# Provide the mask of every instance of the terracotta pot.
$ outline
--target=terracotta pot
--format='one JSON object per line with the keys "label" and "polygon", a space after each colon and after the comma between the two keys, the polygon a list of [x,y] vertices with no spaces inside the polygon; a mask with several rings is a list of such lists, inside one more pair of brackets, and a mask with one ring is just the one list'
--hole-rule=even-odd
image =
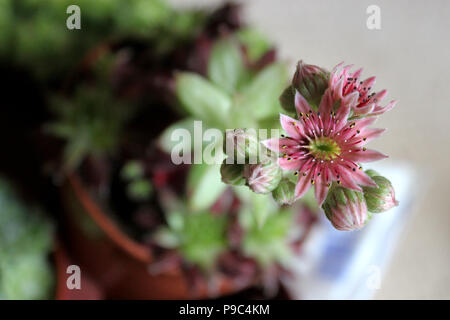
{"label": "terracotta pot", "polygon": [[[201,285],[200,289],[194,297],[189,289],[184,273],[179,269],[154,276],[149,273],[148,266],[153,260],[150,250],[146,247],[127,236],[111,218],[108,214],[102,211],[85,189],[80,178],[75,173],[67,176],[67,181],[62,189],[63,202],[65,207],[68,244],[75,261],[80,264],[82,275],[85,271],[101,286],[106,298],[117,299],[194,299],[209,298],[206,284]],[[220,277],[218,294],[222,296],[234,293],[250,286],[251,282],[237,284],[226,277]]]}
{"label": "terracotta pot", "polygon": [[57,243],[53,257],[56,275],[55,300],[96,300],[103,299],[104,295],[99,285],[87,275],[82,274],[82,284],[80,289],[74,289],[70,290],[67,286],[67,280],[70,275],[66,272],[68,267],[73,264],[64,247],[59,243]]}

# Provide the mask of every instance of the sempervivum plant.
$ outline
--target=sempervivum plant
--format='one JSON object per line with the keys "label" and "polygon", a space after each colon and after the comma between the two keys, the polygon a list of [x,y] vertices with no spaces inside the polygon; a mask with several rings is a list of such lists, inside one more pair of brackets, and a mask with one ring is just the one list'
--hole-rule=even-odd
{"label": "sempervivum plant", "polygon": [[[266,284],[273,284],[285,266],[303,232],[297,217],[301,210],[294,206],[280,210],[276,202],[265,195],[251,192],[248,186],[261,193],[273,190],[283,177],[274,153],[254,166],[231,167],[221,164],[224,154],[219,140],[197,145],[191,140],[181,147],[188,154],[213,148],[220,161],[214,164],[175,164],[170,157],[177,143],[171,140],[174,129],[182,129],[194,135],[194,121],[202,121],[203,130],[214,128],[224,131],[230,128],[279,128],[278,115],[280,108],[278,97],[287,83],[286,66],[276,60],[275,51],[269,42],[255,30],[243,26],[237,5],[226,5],[215,12],[179,12],[171,16],[171,23],[158,28],[164,31],[164,38],[159,33],[121,38],[102,44],[88,55],[59,96],[52,100],[53,118],[45,130],[63,142],[61,156],[63,171],[79,175],[94,199],[114,217],[128,234],[147,246],[155,259],[149,270],[154,274],[164,273],[173,268],[184,269],[193,289],[206,278],[213,295],[217,276],[226,276],[242,287],[260,279]],[[245,174],[241,185],[230,178],[231,186],[221,181],[221,171],[230,174]],[[256,150],[241,150],[244,157],[251,157]],[[276,180],[264,178],[268,171]]]}
{"label": "sempervivum plant", "polygon": [[[56,100],[56,116],[48,130],[64,140],[64,167],[79,174],[97,200],[115,216],[129,234],[146,245],[155,258],[149,269],[152,274],[164,273],[173,268],[183,269],[195,289],[198,279],[207,279],[211,294],[217,292],[214,285],[218,276],[226,276],[241,285],[260,279],[270,294],[280,273],[286,270],[320,205],[335,227],[347,230],[361,228],[371,216],[370,210],[380,212],[396,204],[392,186],[381,177],[362,171],[361,163],[381,159],[384,155],[366,148],[365,144],[381,134],[384,130],[368,128],[380,114],[393,106],[380,107],[379,101],[386,93],[373,94],[369,92],[374,80],[358,81],[360,71],[349,73],[350,68],[338,66],[332,73],[320,67],[299,63],[292,82],[289,86],[285,64],[276,60],[275,51],[267,40],[253,29],[243,26],[237,6],[227,5],[212,13],[179,12],[170,16],[170,23],[163,23],[149,35],[128,37],[102,44],[94,53],[107,52],[106,63],[90,54],[80,73],[75,76],[63,98]],[[260,130],[277,130],[282,128],[286,135],[271,137],[271,131],[263,138]],[[205,133],[208,128],[225,133],[225,139]],[[209,151],[214,161],[210,164],[200,158]],[[177,141],[176,130],[190,138]],[[316,202],[307,191],[312,187],[315,191]],[[224,142],[232,145],[231,149],[221,147]],[[338,195],[329,190],[342,190]],[[203,132],[197,132],[199,122]],[[259,133],[257,139],[250,131]]]}
{"label": "sempervivum plant", "polygon": [[335,67],[331,73],[320,67],[307,65],[300,61],[291,84],[280,96],[280,101],[284,108],[291,116],[280,114],[280,123],[286,135],[262,141],[265,146],[279,155],[278,165],[287,172],[292,172],[295,177],[295,184],[286,180],[272,192],[274,198],[282,204],[289,204],[303,197],[313,187],[318,206],[323,206],[327,217],[337,229],[344,230],[362,229],[373,213],[383,212],[398,204],[395,197],[393,188],[389,180],[371,171],[362,171],[362,163],[383,159],[388,157],[378,151],[367,149],[366,144],[383,133],[385,129],[368,128],[376,121],[378,116],[394,107],[395,100],[384,107],[380,106],[380,100],[387,94],[386,89],[376,93],[370,91],[375,81],[375,76],[360,82],[361,69],[350,74],[351,65],[343,67],[342,63]]}

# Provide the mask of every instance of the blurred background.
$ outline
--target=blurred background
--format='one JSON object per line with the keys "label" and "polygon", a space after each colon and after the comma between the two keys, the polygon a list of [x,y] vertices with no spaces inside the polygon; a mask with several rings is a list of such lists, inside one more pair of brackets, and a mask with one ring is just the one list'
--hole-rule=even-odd
{"label": "blurred background", "polygon": [[[21,218],[5,227],[0,242],[0,288],[0,298],[22,297],[18,278],[32,264],[40,283],[34,285],[48,288],[29,297],[49,298],[58,278],[49,281],[52,268],[58,273],[58,265],[76,264],[94,253],[66,243],[82,241],[75,236],[52,246],[48,233],[60,231],[61,225],[71,225],[61,212],[65,210],[79,212],[78,206],[93,208],[76,179],[72,181],[64,198],[76,195],[80,200],[68,208],[53,198],[65,184],[58,173],[60,166],[82,165],[81,175],[91,186],[100,199],[105,181],[114,183],[122,173],[116,167],[124,165],[129,173],[133,201],[120,199],[109,206],[118,209],[130,206],[135,210],[139,228],[152,228],[161,221],[149,221],[150,214],[145,213],[153,199],[144,203],[135,199],[150,194],[150,188],[158,188],[154,171],[166,173],[161,178],[186,175],[185,171],[171,171],[149,156],[158,150],[141,154],[139,150],[143,130],[131,133],[137,144],[120,150],[121,159],[109,165],[97,159],[81,162],[91,150],[111,150],[116,143],[101,133],[109,132],[120,137],[120,122],[129,115],[119,106],[96,113],[112,114],[107,123],[68,132],[67,127],[77,127],[70,119],[77,118],[82,123],[91,116],[58,112],[45,106],[65,96],[67,101],[104,101],[116,105],[117,97],[126,98],[126,104],[136,105],[136,101],[165,106],[170,104],[173,85],[168,74],[174,70],[186,70],[203,74],[202,54],[220,34],[240,29],[233,10],[207,17],[213,9],[223,6],[225,1],[167,0],[173,10],[194,10],[176,23],[176,27],[168,31],[167,21],[171,14],[164,1],[135,1],[129,5],[115,6],[106,1],[84,2],[71,1],[80,5],[82,32],[65,29],[66,1],[52,10],[43,9],[34,1],[0,1],[0,18],[2,93],[6,96],[0,120],[1,164],[2,174],[18,185],[20,197],[11,193],[10,187],[1,185],[0,205],[5,221],[12,220],[5,212]],[[446,39],[450,24],[450,2],[445,0],[427,1],[366,1],[240,0],[243,21],[263,34],[268,42],[252,37],[254,47],[243,40],[242,45],[261,50],[265,66],[273,63],[269,50],[276,47],[278,60],[288,62],[288,75],[292,75],[298,60],[330,69],[341,61],[364,68],[363,78],[376,75],[375,90],[388,89],[386,101],[399,100],[397,106],[378,120],[377,127],[385,127],[389,130],[370,145],[390,156],[378,166],[391,173],[400,204],[392,216],[365,232],[366,246],[354,250],[354,257],[362,260],[367,251],[380,252],[380,257],[357,268],[367,276],[368,265],[381,267],[381,282],[375,289],[363,294],[343,294],[345,285],[337,283],[357,281],[351,277],[328,277],[322,291],[318,288],[320,280],[303,281],[311,268],[319,269],[332,260],[319,261],[309,257],[299,277],[299,289],[288,289],[277,297],[408,299],[450,299],[450,200],[448,193],[450,166],[449,97],[450,47]],[[98,266],[89,266],[93,289],[88,293],[90,298],[105,298],[94,282],[110,283],[108,279],[144,268],[136,262],[125,262],[107,273]],[[100,95],[102,70],[109,68],[108,56],[103,63],[103,52],[111,53],[119,67],[113,82],[114,100]],[[325,247],[319,238],[335,239],[331,230],[315,228],[305,245],[304,254]],[[71,150],[62,151],[62,140],[40,139],[43,122],[66,124],[52,129],[55,136],[73,139]],[[153,243],[144,248],[122,241],[122,245],[141,262],[148,264],[147,250],[150,246],[154,257],[160,253]],[[381,30],[369,30],[365,24],[369,16],[365,9],[376,4],[381,10]],[[163,108],[147,113],[161,117],[154,134],[180,118]],[[150,163],[153,187],[140,182],[140,169],[132,160],[144,158]],[[111,237],[120,242],[123,235],[93,211],[91,218]],[[44,217],[39,223],[34,221],[20,232],[17,226],[26,224],[24,211],[37,212]],[[168,254],[153,270],[178,263],[177,257]],[[253,262],[239,260],[239,276],[252,269]],[[143,52],[144,58],[127,60],[127,53],[119,50],[123,47],[131,47],[136,57]],[[97,231],[89,219],[78,218],[94,238]],[[93,93],[85,96],[75,89],[81,84],[88,87],[95,83]],[[106,249],[105,257],[124,260],[115,249]],[[154,43],[162,44],[156,56],[148,59],[146,52],[155,48]],[[48,262],[44,256],[55,251],[55,246],[63,249]],[[355,238],[340,238],[346,251]],[[152,28],[157,31],[143,42],[139,38]],[[104,34],[115,34],[121,42],[104,45],[112,38]],[[349,260],[341,265],[350,270],[358,264]],[[94,142],[79,132],[89,132],[99,138]],[[199,30],[204,38],[193,41],[190,37]],[[250,276],[245,276],[237,281],[245,288]],[[161,93],[156,102],[145,92]],[[111,285],[111,293],[124,289],[117,284]],[[149,124],[134,122],[132,128],[143,128]],[[198,279],[198,274],[189,269],[189,279]],[[251,292],[240,297],[259,297],[260,293]],[[198,241],[215,242],[214,235]],[[165,280],[157,280],[156,288],[165,286]],[[150,70],[151,77],[141,74],[138,70]],[[8,203],[15,197],[26,204]],[[103,173],[109,170],[115,173],[107,179]],[[166,233],[163,240],[173,239],[173,234]],[[21,16],[10,14],[11,10],[21,11]],[[118,186],[115,195],[125,193]],[[270,281],[266,273],[257,276]],[[223,290],[229,294],[238,289],[235,285],[233,290]],[[30,242],[39,244],[30,250]],[[172,297],[170,293],[163,292],[163,297]],[[120,81],[131,77],[132,83]],[[114,221],[125,221],[119,215]],[[232,205],[223,210],[234,210]],[[178,291],[188,290],[183,286]]]}

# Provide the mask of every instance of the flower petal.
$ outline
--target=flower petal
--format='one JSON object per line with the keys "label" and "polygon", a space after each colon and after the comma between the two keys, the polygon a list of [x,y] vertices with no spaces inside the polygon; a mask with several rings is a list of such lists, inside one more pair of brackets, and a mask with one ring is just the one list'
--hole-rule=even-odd
{"label": "flower petal", "polygon": [[343,91],[345,80],[343,76],[342,78],[340,78],[334,86],[332,93],[333,93],[333,97],[335,100],[342,99],[343,99]]}
{"label": "flower petal", "polygon": [[374,123],[378,118],[376,117],[365,117],[367,118],[360,119],[355,121],[355,130],[361,130],[370,125]]}
{"label": "flower petal", "polygon": [[291,138],[273,138],[266,140],[260,142],[264,145],[264,146],[273,151],[279,153],[286,153],[290,154],[294,152],[298,151],[298,142],[295,140]]}
{"label": "flower petal", "polygon": [[303,130],[301,126],[299,126],[298,121],[290,117],[283,114],[280,114],[280,122],[282,127],[287,134],[289,136],[295,139],[301,139],[301,138],[304,134]]}
{"label": "flower petal", "polygon": [[285,158],[283,157],[278,159],[278,164],[282,169],[286,170],[295,171],[299,169],[305,161],[303,158],[298,158],[294,159],[294,158],[287,157]]}
{"label": "flower petal", "polygon": [[319,112],[321,117],[323,118],[326,123],[332,110],[333,106],[333,102],[331,94],[330,89],[328,88],[323,95],[320,103],[318,108],[318,112]]}
{"label": "flower petal", "polygon": [[281,140],[278,138],[273,138],[269,139],[261,141],[261,145],[262,144],[267,148],[275,152],[279,152],[280,150],[280,145],[281,145],[279,140]]}
{"label": "flower petal", "polygon": [[350,189],[357,191],[362,192],[362,189],[357,185],[353,179],[351,174],[349,170],[343,166],[340,166],[339,172],[340,176],[340,180],[342,185],[343,186]]}
{"label": "flower petal", "polygon": [[295,105],[299,118],[302,112],[303,113],[310,113],[308,112],[312,109],[311,108],[309,104],[303,96],[297,91],[296,90],[295,99]]}
{"label": "flower petal", "polygon": [[372,115],[376,115],[377,116],[382,114],[390,110],[396,106],[397,101],[391,101],[389,104],[384,107],[378,106],[375,107],[372,113]]}
{"label": "flower petal", "polygon": [[346,159],[351,160],[355,162],[370,162],[379,160],[389,157],[377,151],[368,149],[364,151],[360,150],[359,150],[355,152],[349,153],[345,155]]}
{"label": "flower petal", "polygon": [[376,102],[380,102],[387,94],[388,93],[386,89],[383,90],[375,94],[371,99],[372,101]]}
{"label": "flower petal", "polygon": [[343,66],[344,62],[342,62],[335,66],[331,72],[330,76],[329,85],[330,88],[334,86],[334,85],[337,81],[338,80],[340,75],[342,71],[341,67]]}
{"label": "flower petal", "polygon": [[366,173],[361,170],[357,169],[356,170],[356,171],[352,173],[353,178],[358,185],[365,186],[376,187],[377,185]]}
{"label": "flower petal", "polygon": [[360,76],[363,70],[361,67],[360,69],[356,70],[352,75],[351,77],[354,79],[357,79],[353,81],[355,81],[355,83]]}
{"label": "flower petal", "polygon": [[300,175],[298,181],[296,185],[295,192],[295,198],[297,199],[301,197],[309,190],[312,185],[310,180],[313,173],[312,169],[306,176]]}
{"label": "flower petal", "polygon": [[361,87],[366,89],[365,91],[369,91],[369,87],[370,88],[374,85],[376,81],[376,77],[374,76],[372,77],[371,77],[363,81],[363,84],[362,82]]}
{"label": "flower petal", "polygon": [[341,100],[341,104],[336,114],[336,126],[335,130],[338,131],[342,129],[347,123],[347,119],[351,109],[357,105],[358,97],[358,92],[354,92],[346,96]]}
{"label": "flower petal", "polygon": [[363,144],[365,144],[374,139],[375,139],[385,132],[387,130],[384,128],[367,128],[363,131],[362,132],[360,138],[364,139],[363,140]]}
{"label": "flower petal", "polygon": [[359,108],[359,106],[353,109],[355,117],[356,116],[363,115],[371,113],[375,107],[375,103],[368,103],[367,105],[361,106]]}
{"label": "flower petal", "polygon": [[315,196],[317,200],[319,206],[321,206],[326,198],[329,189],[328,189],[326,180],[325,179],[325,175],[322,171],[321,175],[316,178],[314,187],[315,189]]}

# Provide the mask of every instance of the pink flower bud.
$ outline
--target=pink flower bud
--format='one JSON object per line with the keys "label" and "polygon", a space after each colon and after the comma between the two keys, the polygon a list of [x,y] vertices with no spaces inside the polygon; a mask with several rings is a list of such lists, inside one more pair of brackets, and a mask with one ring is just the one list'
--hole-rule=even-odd
{"label": "pink flower bud", "polygon": [[380,213],[388,210],[393,207],[398,205],[398,201],[395,198],[395,191],[390,181],[384,177],[372,170],[367,170],[366,174],[370,176],[377,185],[376,187],[363,187],[364,195],[367,205],[369,211],[375,213]]}
{"label": "pink flower bud", "polygon": [[265,162],[257,164],[249,165],[245,165],[244,172],[244,176],[250,189],[256,193],[268,193],[272,191],[277,187],[280,182],[282,175],[281,169],[276,162],[270,161]]}
{"label": "pink flower bud", "polygon": [[338,187],[334,185],[330,191],[322,207],[327,217],[335,228],[339,230],[350,231],[361,229],[371,217],[367,209],[366,202],[362,193],[343,187]]}
{"label": "pink flower bud", "polygon": [[309,65],[302,62],[304,61],[299,61],[297,65],[296,71],[293,78],[292,83],[293,88],[297,90],[308,102],[313,108],[317,109],[320,103],[322,97],[325,91],[328,87],[329,77],[329,72],[324,69],[314,65]]}

